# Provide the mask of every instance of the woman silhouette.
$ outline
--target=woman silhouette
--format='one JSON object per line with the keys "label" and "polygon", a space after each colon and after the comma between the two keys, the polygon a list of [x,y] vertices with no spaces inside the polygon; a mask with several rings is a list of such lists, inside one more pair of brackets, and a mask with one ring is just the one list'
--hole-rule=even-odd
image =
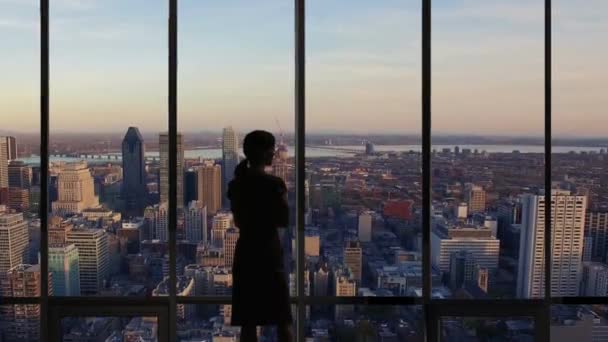
{"label": "woman silhouette", "polygon": [[291,329],[291,312],[289,302],[289,293],[283,263],[283,254],[277,228],[287,227],[289,215],[286,186],[282,179],[265,173],[265,167],[272,164],[275,147],[275,138],[271,133],[257,130],[247,134],[244,140],[243,147],[246,158],[236,167],[234,178],[229,184],[228,194],[235,222],[240,234],[236,245],[233,268],[232,325],[241,326],[241,342],[257,341],[257,326],[276,325],[280,342],[292,342]]}

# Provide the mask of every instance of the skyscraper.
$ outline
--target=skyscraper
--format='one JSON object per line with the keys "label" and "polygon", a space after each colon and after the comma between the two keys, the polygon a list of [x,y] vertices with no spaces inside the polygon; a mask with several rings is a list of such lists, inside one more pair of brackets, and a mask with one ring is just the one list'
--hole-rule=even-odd
{"label": "skyscraper", "polygon": [[[2,309],[3,318],[15,323],[10,325],[7,330],[8,340],[13,341],[23,340],[24,341],[39,341],[40,306],[36,304],[21,304],[19,305],[9,305]],[[41,288],[40,265],[20,264],[10,269],[7,274],[7,296],[14,297],[39,297],[41,293]],[[49,294],[52,295],[52,290],[49,286]],[[52,282],[52,278],[49,274],[49,282]]]}
{"label": "skyscraper", "polygon": [[0,189],[9,187],[8,170],[8,160],[7,145],[8,145],[6,137],[0,137]]}
{"label": "skyscraper", "polygon": [[225,231],[224,238],[224,244],[223,249],[224,247],[225,266],[231,269],[233,264],[234,259],[234,255],[236,244],[240,234],[238,228],[229,228]]}
{"label": "skyscraper", "polygon": [[122,141],[122,158],[123,180],[121,192],[122,199],[124,200],[124,209],[123,213],[127,216],[141,216],[145,207],[146,193],[145,149],[144,141],[137,127],[129,127]]}
{"label": "skyscraper", "polygon": [[469,213],[473,213],[484,212],[486,208],[486,195],[485,191],[482,187],[471,184],[468,184],[466,190],[465,195],[465,199],[467,203]]}
{"label": "skyscraper", "polygon": [[94,191],[94,180],[89,170],[86,162],[82,161],[81,162],[66,164],[63,169],[59,172],[58,179],[58,200],[52,203],[53,214],[58,215],[66,215],[76,213],[80,213],[85,209],[99,207],[99,200]]}
{"label": "skyscraper", "polygon": [[33,175],[32,168],[26,165],[23,161],[14,160],[9,163],[8,168],[8,173],[9,187],[15,187],[25,189],[30,189],[33,179]]}
{"label": "skyscraper", "polygon": [[[223,191],[226,192],[228,188],[228,184],[233,177],[234,171],[239,162],[238,143],[238,138],[236,133],[231,126],[223,128],[222,151],[222,161],[223,159],[222,175]],[[229,203],[225,192],[222,196],[222,201],[225,207]]]}
{"label": "skyscraper", "polygon": [[[168,133],[161,133],[159,136],[160,160],[160,202],[164,203],[169,201],[169,137]],[[177,135],[177,168],[176,172],[177,178],[177,208],[184,208],[184,193],[183,189],[184,181],[183,183],[184,171],[184,153],[182,141],[182,136],[179,132]]]}
{"label": "skyscraper", "polygon": [[234,226],[232,213],[220,212],[213,217],[212,227],[211,232],[211,242],[213,246],[219,247],[223,247],[224,241],[224,237],[225,231],[229,228]]}
{"label": "skyscraper", "polygon": [[362,278],[362,249],[358,241],[348,241],[345,246],[343,253],[344,265],[349,268],[352,274],[353,279],[360,285]]}
{"label": "skyscraper", "polygon": [[22,213],[0,213],[0,280],[4,277],[10,269],[25,262],[28,252],[27,250],[29,237],[27,222],[25,221]]}
{"label": "skyscraper", "polygon": [[586,212],[585,227],[585,236],[591,237],[591,255],[593,259],[597,259],[605,261],[608,253],[608,211],[590,211],[592,210]]}
{"label": "skyscraper", "polygon": [[15,160],[18,158],[17,151],[17,145],[16,138],[12,136],[7,136],[6,138],[5,136],[6,146],[6,152],[7,160],[10,161]]}
{"label": "skyscraper", "polygon": [[109,261],[108,238],[105,232],[99,229],[93,229],[79,228],[70,230],[67,234],[67,244],[73,244],[77,247],[78,251],[80,274],[80,290],[82,295],[96,295],[103,285],[104,280],[106,280],[109,273]]}
{"label": "skyscraper", "polygon": [[367,211],[360,214],[358,218],[358,235],[359,241],[364,242],[370,242],[372,239],[372,212]]}
{"label": "skyscraper", "polygon": [[450,260],[450,287],[454,290],[458,290],[466,284],[476,280],[476,271],[477,265],[473,256],[473,255],[465,250],[462,250],[457,252],[452,253]]}
{"label": "skyscraper", "polygon": [[200,242],[207,243],[207,211],[206,206],[202,205],[201,201],[191,201],[185,214],[185,227],[186,239],[191,242]]}
{"label": "skyscraper", "polygon": [[208,162],[201,166],[197,167],[197,197],[199,201],[201,201],[203,205],[207,207],[207,212],[212,215],[216,214],[221,209],[222,203],[222,177],[221,175],[222,169],[220,165],[214,165],[213,162]]}
{"label": "skyscraper", "polygon": [[608,265],[598,262],[584,262],[582,270],[581,296],[603,297],[608,295]]}
{"label": "skyscraper", "polygon": [[[587,201],[585,196],[571,195],[569,191],[559,190],[552,190],[551,194],[552,250],[552,279],[551,296],[579,296],[579,287],[581,268],[586,205]],[[523,298],[536,298],[544,296],[544,266],[545,200],[543,195],[523,195],[522,200],[522,225],[521,229],[517,287],[517,296]]]}
{"label": "skyscraper", "polygon": [[54,295],[59,296],[80,296],[80,274],[78,249],[75,244],[59,244],[57,245],[49,245],[48,264],[49,271],[52,275],[52,287]]}

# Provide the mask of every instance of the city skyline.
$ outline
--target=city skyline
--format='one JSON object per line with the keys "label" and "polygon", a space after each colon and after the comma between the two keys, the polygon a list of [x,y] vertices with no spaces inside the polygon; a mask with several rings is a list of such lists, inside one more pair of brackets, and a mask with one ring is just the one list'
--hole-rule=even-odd
{"label": "city skyline", "polygon": [[[141,0],[126,2],[58,0],[51,7],[51,133],[77,125],[80,132],[117,129],[124,124],[124,114],[129,112],[130,124],[145,130],[166,130],[166,3],[140,6]],[[543,10],[541,1],[482,2],[477,0],[454,4],[436,2],[433,7],[433,132],[537,135],[542,133],[544,110],[542,102],[543,52]],[[360,133],[397,132],[415,132],[420,130],[420,5],[386,1],[372,8],[363,1],[353,2],[347,12],[331,11],[340,7],[339,2],[322,3],[312,0],[308,4],[308,93],[307,130],[344,130],[343,122],[349,122],[347,130]],[[203,4],[185,0],[180,3],[179,125],[185,127],[220,128],[232,123],[239,132],[254,127],[274,127],[276,117],[288,128],[293,121],[293,12],[291,3],[275,0],[262,1],[253,17],[240,0],[221,4]],[[600,136],[605,102],[599,92],[606,75],[601,62],[607,51],[592,43],[608,31],[600,13],[608,4],[595,0],[592,6],[581,6],[562,0],[554,3],[554,132],[559,135],[568,132],[580,136]],[[0,5],[5,9],[0,16],[0,38],[7,43],[7,58],[0,68],[9,81],[1,84],[0,91],[11,96],[4,101],[10,128],[28,130],[38,126],[38,46],[36,1],[1,0]],[[475,101],[462,91],[481,94]],[[237,44],[237,40],[245,39],[248,44]],[[82,18],[88,21],[84,30]]]}

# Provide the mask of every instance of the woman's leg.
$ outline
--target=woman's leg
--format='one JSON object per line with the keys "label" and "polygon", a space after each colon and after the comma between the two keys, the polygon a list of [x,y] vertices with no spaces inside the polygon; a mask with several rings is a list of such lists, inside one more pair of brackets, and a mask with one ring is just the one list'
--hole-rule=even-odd
{"label": "woman's leg", "polygon": [[278,340],[278,342],[293,342],[292,329],[292,328],[291,324],[284,324],[277,326]]}
{"label": "woman's leg", "polygon": [[257,342],[257,329],[255,325],[243,325],[241,328],[241,335],[240,342]]}

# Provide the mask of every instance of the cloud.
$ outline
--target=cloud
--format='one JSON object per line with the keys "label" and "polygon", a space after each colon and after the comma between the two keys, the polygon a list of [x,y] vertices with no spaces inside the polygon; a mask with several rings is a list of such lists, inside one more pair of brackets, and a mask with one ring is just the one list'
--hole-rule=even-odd
{"label": "cloud", "polygon": [[38,22],[36,21],[24,19],[16,19],[0,18],[0,28],[11,30],[20,31],[38,31],[39,27]]}

